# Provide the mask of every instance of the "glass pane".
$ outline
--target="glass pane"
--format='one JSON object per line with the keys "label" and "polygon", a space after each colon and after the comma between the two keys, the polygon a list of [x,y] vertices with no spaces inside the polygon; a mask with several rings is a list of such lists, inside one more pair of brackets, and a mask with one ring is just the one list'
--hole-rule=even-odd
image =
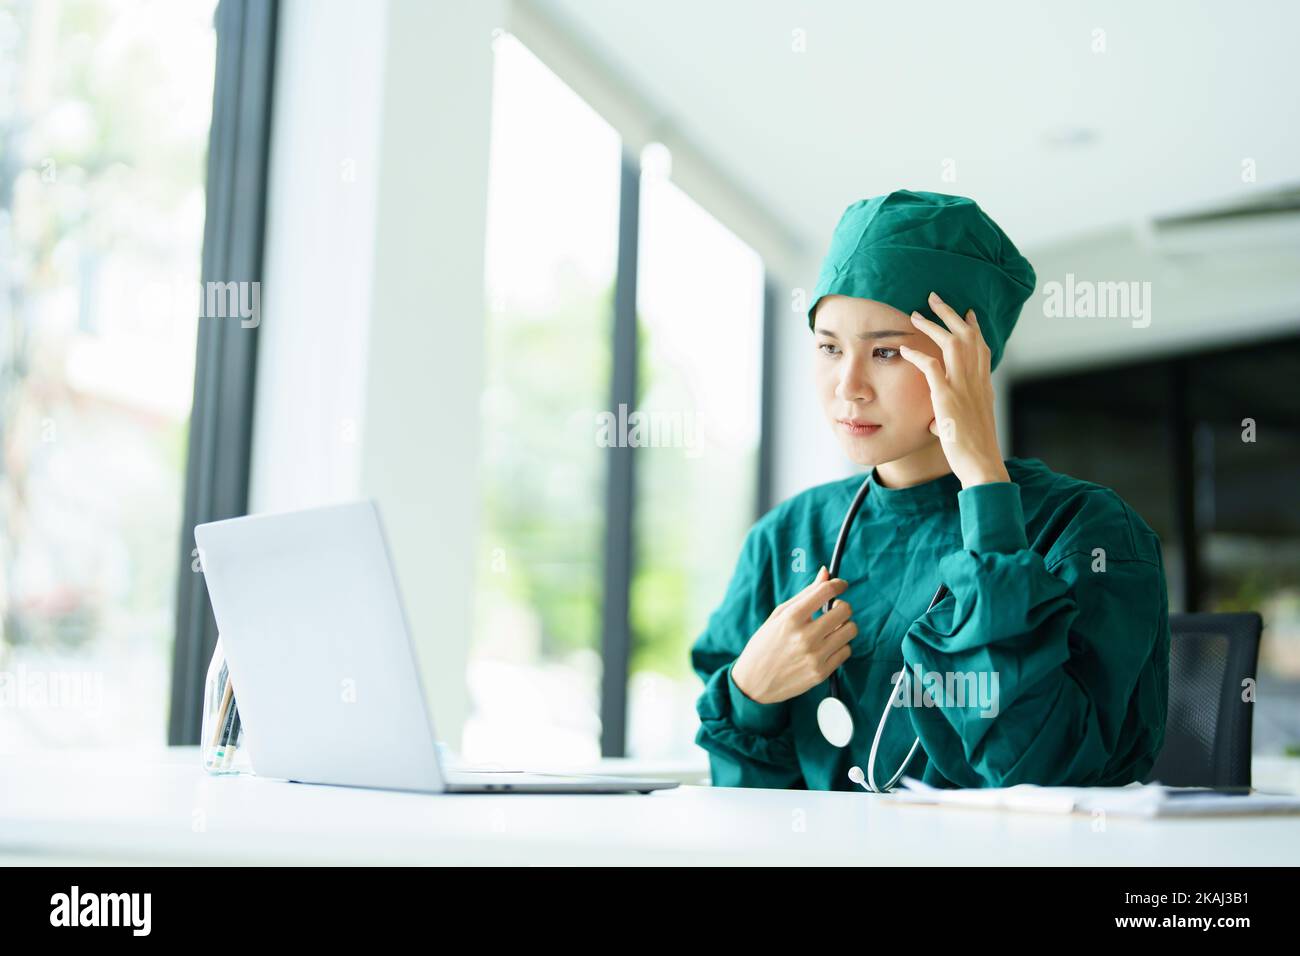
{"label": "glass pane", "polygon": [[1220,351],[1193,365],[1189,375],[1189,398],[1194,431],[1196,525],[1200,543],[1203,589],[1201,608],[1217,612],[1257,611],[1264,621],[1260,650],[1258,694],[1253,728],[1256,753],[1277,753],[1289,748],[1300,755],[1300,392],[1295,386],[1300,370],[1300,341],[1294,340]]}
{"label": "glass pane", "polygon": [[1019,382],[1011,389],[1014,455],[1040,458],[1053,470],[1111,487],[1125,499],[1163,539],[1173,537],[1175,530],[1174,500],[1170,494],[1172,451],[1168,443],[1170,378],[1166,365],[1137,365]]}
{"label": "glass pane", "polygon": [[1181,575],[1175,572],[1182,562],[1181,542],[1177,530],[1173,449],[1170,443],[1172,377],[1167,363],[1142,363],[1094,371],[1057,375],[1018,382],[1010,389],[1013,456],[1039,458],[1052,470],[1113,488],[1160,536],[1167,578],[1171,611],[1185,608]]}
{"label": "glass pane", "polygon": [[600,630],[606,465],[597,442],[597,412],[609,402],[612,299],[616,269],[621,142],[614,130],[508,33],[496,41],[485,277],[488,299],[480,553],[474,634],[468,670],[471,709],[461,746],[466,759],[566,763],[599,759]]}
{"label": "glass pane", "polygon": [[689,647],[724,593],[746,532],[755,519],[760,426],[764,270],[760,257],[647,162],[641,183],[638,307],[640,330],[639,411],[642,434],[635,455],[635,563],[631,600],[633,642],[629,691],[628,754],[646,759],[691,756],[698,722],[695,706],[701,687],[689,664]]}
{"label": "glass pane", "polygon": [[0,5],[0,482],[0,751],[35,747],[165,744],[187,430],[192,393],[204,203],[204,163],[210,119],[215,48],[214,1],[79,0]]}

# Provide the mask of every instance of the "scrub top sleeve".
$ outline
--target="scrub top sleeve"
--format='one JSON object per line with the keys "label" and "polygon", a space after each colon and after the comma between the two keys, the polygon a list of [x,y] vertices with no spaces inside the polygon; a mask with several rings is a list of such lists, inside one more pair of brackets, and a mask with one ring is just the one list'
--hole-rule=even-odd
{"label": "scrub top sleeve", "polygon": [[788,701],[766,704],[753,701],[740,690],[731,676],[732,666],[754,632],[764,623],[775,606],[770,547],[762,521],[748,533],[727,591],[691,649],[692,667],[705,684],[697,703],[700,725],[694,742],[710,753],[712,783],[716,786],[807,789],[796,753]]}
{"label": "scrub top sleeve", "polygon": [[746,696],[736,683],[732,674],[734,661],[726,667],[728,691],[733,722],[739,727],[758,734],[771,735],[779,734],[788,724],[789,718],[788,706],[781,703],[767,704],[757,702]]}
{"label": "scrub top sleeve", "polygon": [[978,553],[990,552],[1013,553],[1028,547],[1019,486],[1013,482],[991,482],[958,491],[958,498],[964,549]]}
{"label": "scrub top sleeve", "polygon": [[997,481],[958,492],[964,547],[940,559],[939,572],[951,595],[911,625],[901,645],[911,676],[936,693],[933,706],[912,707],[912,721],[935,768],[958,787],[991,787],[1030,783],[1042,785],[1121,785],[1145,777],[1162,747],[1167,706],[1169,631],[1166,583],[1158,537],[1108,488],[1086,492],[1062,510],[1063,527],[1045,556],[1028,548],[1018,484]]}

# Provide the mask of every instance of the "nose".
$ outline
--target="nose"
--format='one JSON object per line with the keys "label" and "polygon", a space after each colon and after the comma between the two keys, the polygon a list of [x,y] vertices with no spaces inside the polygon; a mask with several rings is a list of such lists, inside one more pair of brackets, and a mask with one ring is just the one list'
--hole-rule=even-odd
{"label": "nose", "polygon": [[871,387],[866,362],[859,358],[840,363],[841,373],[836,384],[835,395],[837,399],[847,403],[870,401],[875,397]]}

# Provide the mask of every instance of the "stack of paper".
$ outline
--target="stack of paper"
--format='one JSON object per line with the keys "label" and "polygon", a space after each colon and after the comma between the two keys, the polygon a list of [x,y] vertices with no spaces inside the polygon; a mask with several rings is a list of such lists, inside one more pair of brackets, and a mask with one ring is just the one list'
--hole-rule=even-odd
{"label": "stack of paper", "polygon": [[1300,795],[1216,791],[1203,788],[1168,787],[1157,783],[1144,785],[1136,782],[1123,787],[1049,787],[1025,784],[1004,788],[967,789],[940,789],[906,776],[901,779],[905,789],[893,791],[890,796],[895,802],[1051,813],[1092,813],[1097,811],[1124,816],[1153,817],[1272,813],[1300,813]]}

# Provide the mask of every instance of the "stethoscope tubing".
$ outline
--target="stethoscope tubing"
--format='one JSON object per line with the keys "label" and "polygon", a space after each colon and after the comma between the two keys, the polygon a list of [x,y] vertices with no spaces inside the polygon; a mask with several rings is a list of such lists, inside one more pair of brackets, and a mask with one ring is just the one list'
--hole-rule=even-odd
{"label": "stethoscope tubing", "polygon": [[[895,697],[906,693],[907,670],[905,666],[879,720],[869,756],[866,781],[871,792],[882,793],[893,788],[901,778],[920,745],[919,735],[915,740],[907,756],[891,779],[881,788],[876,782],[874,772],[877,752],[889,714],[894,706]],[[845,516],[838,534],[828,571],[828,580],[837,577],[851,526],[869,489],[873,474],[869,474],[859,488]],[[839,667],[829,677],[829,695],[839,701],[840,697]],[[941,582],[926,611],[932,610],[949,591]],[[836,599],[831,597],[823,607],[823,613],[827,612],[834,606]]]}
{"label": "stethoscope tubing", "polygon": [[[837,577],[850,528],[869,490],[871,475],[869,474],[859,488],[844,518],[837,537],[828,571],[828,581]],[[838,668],[830,676],[830,694],[838,699],[840,695]],[[832,597],[823,607],[823,613],[828,612],[836,602]]]}

